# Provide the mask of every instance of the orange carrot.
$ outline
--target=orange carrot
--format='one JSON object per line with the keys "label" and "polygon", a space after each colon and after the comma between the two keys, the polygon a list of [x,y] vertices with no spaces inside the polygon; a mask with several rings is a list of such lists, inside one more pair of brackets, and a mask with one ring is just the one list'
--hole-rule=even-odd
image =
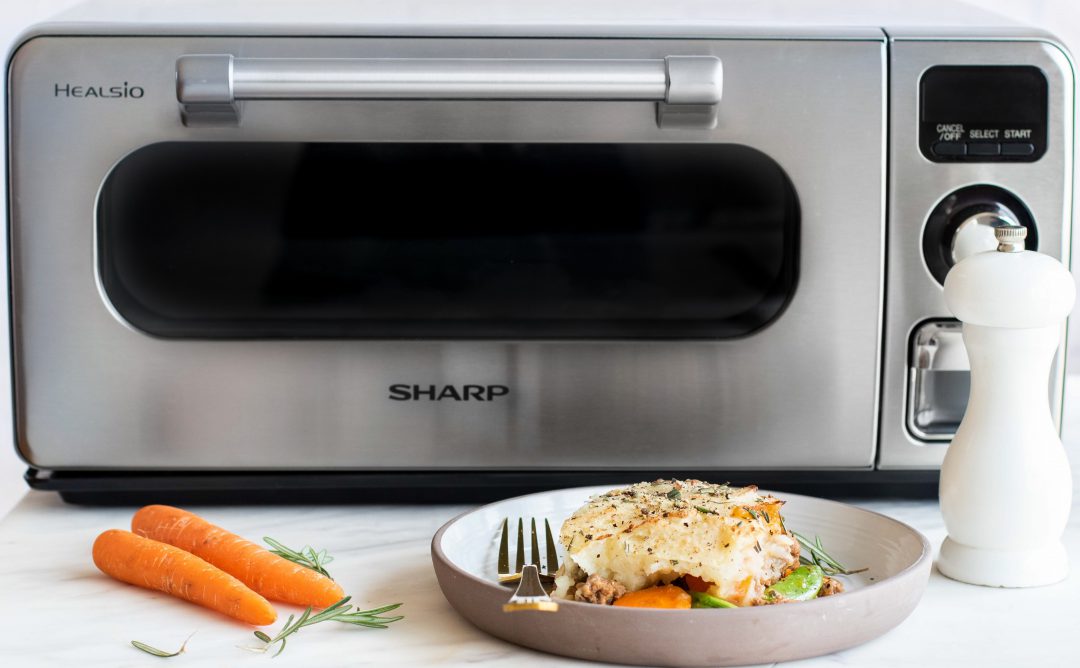
{"label": "orange carrot", "polygon": [[123,530],[107,530],[95,540],[92,551],[94,562],[101,571],[118,580],[144,588],[160,591],[217,611],[250,624],[261,626],[272,624],[276,619],[276,612],[267,600],[251,590],[240,581],[194,555],[170,545],[144,538]]}
{"label": "orange carrot", "polygon": [[193,513],[174,507],[159,505],[151,505],[138,510],[132,520],[132,530],[137,534],[172,545],[195,555],[235,577],[256,592],[270,599],[305,606],[324,608],[342,599],[345,594],[341,587],[331,579],[317,572],[278,556],[260,546],[210,523]]}
{"label": "orange carrot", "polygon": [[614,602],[614,606],[677,609],[689,609],[692,603],[692,599],[689,593],[679,587],[672,585],[656,586],[628,593],[619,598]]}

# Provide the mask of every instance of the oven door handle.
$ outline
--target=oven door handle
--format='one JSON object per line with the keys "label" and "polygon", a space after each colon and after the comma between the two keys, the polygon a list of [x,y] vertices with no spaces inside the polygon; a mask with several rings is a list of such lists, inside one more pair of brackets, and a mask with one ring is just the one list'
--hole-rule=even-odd
{"label": "oven door handle", "polygon": [[312,59],[238,58],[227,54],[183,55],[176,61],[176,89],[185,124],[239,123],[241,100],[371,99],[454,100],[547,100],[650,101],[659,104],[658,121],[662,127],[714,127],[722,91],[722,64],[716,56],[671,56],[661,59],[450,59],[412,58]]}

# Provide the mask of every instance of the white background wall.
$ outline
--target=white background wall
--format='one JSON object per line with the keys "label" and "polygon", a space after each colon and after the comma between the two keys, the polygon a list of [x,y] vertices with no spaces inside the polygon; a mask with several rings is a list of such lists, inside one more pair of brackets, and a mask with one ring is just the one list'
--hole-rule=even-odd
{"label": "white background wall", "polygon": [[[1051,31],[1064,40],[1076,56],[1080,58],[1080,0],[968,0],[969,3]],[[17,459],[11,444],[9,367],[4,359],[0,358],[0,516],[22,495],[25,487],[21,477],[26,465]],[[16,36],[26,27],[77,3],[81,0],[2,0],[0,7],[0,45],[5,53]],[[7,336],[6,272],[0,272],[0,337]],[[1076,355],[1080,353],[1080,328],[1074,323],[1070,346],[1074,370],[1080,370]],[[1080,258],[1080,228],[1074,237],[1074,257]],[[0,238],[0,257],[6,257],[6,239]],[[1080,398],[1072,397],[1068,403],[1080,410]],[[0,338],[0,350],[7,351],[7,340]],[[0,164],[0,172],[6,180],[5,165]],[[3,190],[0,188],[0,205],[7,206],[2,202]],[[861,0],[851,0],[854,6],[861,4]],[[0,135],[0,148],[5,139]],[[154,0],[146,0],[148,5]]]}

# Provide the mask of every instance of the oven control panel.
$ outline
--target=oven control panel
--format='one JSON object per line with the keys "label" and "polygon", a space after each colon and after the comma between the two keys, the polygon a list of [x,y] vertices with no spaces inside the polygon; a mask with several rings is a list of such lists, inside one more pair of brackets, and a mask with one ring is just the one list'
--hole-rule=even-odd
{"label": "oven control panel", "polygon": [[1047,133],[1048,87],[1046,77],[1039,68],[1031,66],[936,66],[925,70],[920,81],[919,112],[919,144],[924,157],[935,162],[1034,162],[1046,152]]}

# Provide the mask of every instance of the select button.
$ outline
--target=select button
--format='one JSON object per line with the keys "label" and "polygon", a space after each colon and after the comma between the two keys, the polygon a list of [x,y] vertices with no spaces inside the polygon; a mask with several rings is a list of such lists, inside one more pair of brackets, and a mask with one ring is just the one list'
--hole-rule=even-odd
{"label": "select button", "polygon": [[942,156],[963,156],[967,154],[967,146],[961,142],[955,142],[944,141],[935,143],[932,147],[932,150],[935,155]]}
{"label": "select button", "polygon": [[994,142],[968,142],[967,147],[967,154],[973,156],[996,156],[1001,154],[1001,144]]}
{"label": "select button", "polygon": [[1035,152],[1035,148],[1034,144],[1021,142],[1022,143],[1003,143],[1001,146],[1001,154],[1007,156],[1032,156]]}

